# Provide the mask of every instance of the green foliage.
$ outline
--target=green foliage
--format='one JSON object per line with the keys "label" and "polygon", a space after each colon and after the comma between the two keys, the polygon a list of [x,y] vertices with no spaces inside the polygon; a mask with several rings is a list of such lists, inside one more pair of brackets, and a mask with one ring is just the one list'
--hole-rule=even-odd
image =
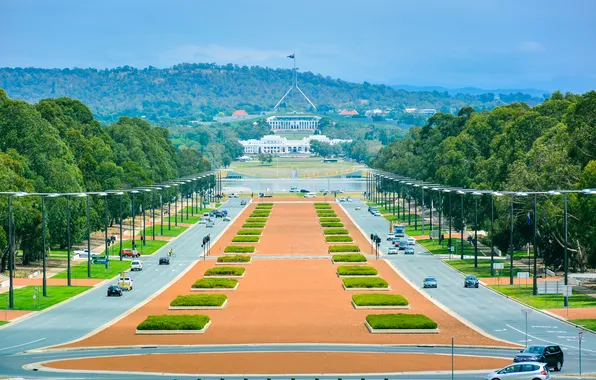
{"label": "green foliage", "polygon": [[252,229],[254,230],[239,230],[237,233],[237,235],[260,235],[262,234],[262,230],[256,230]]}
{"label": "green foliage", "polygon": [[326,235],[347,235],[348,233],[349,232],[345,229],[324,229],[323,232]]}
{"label": "green foliage", "polygon": [[270,211],[266,211],[256,210],[250,214],[249,218],[258,218],[269,217],[270,213]]}
{"label": "green foliage", "polygon": [[266,223],[268,219],[263,217],[250,217],[246,219],[246,223]]}
{"label": "green foliage", "polygon": [[382,278],[375,277],[373,278],[343,278],[342,281],[346,288],[388,288],[389,284]]}
{"label": "green foliage", "polygon": [[256,209],[257,210],[271,210],[273,207],[273,205],[263,204],[257,204]]}
{"label": "green foliage", "polygon": [[[224,253],[252,253],[256,250],[254,246],[228,246],[224,249]],[[226,258],[232,257],[233,258],[244,257],[242,256],[226,256],[224,257],[219,257],[217,261],[224,262],[228,260]],[[251,258],[247,256],[249,259]]]}
{"label": "green foliage", "polygon": [[569,322],[571,322],[593,331],[596,331],[596,319],[575,319],[573,320],[569,320]]}
{"label": "green foliage", "polygon": [[[564,296],[561,294],[546,294],[533,296],[532,291],[532,286],[521,286],[515,285],[511,286],[507,285],[490,285],[491,288],[507,296],[517,300],[532,307],[540,309],[559,308],[564,308]],[[570,297],[568,297],[568,303],[570,308],[592,308],[596,307],[596,299],[588,294],[579,293],[574,291]]]}
{"label": "green foliage", "polygon": [[338,274],[344,276],[354,276],[359,275],[374,276],[378,274],[378,272],[375,268],[368,266],[355,265],[353,266],[338,266],[337,271]]}
{"label": "green foliage", "polygon": [[335,242],[352,242],[353,240],[351,237],[347,236],[326,236],[325,238],[326,242],[332,243]]}
{"label": "green foliage", "polygon": [[203,278],[196,281],[192,286],[192,288],[234,288],[238,284],[238,280],[234,279],[220,278]]}
{"label": "green foliage", "polygon": [[332,227],[344,227],[344,225],[343,223],[335,222],[333,223],[321,223],[321,227],[325,228]]}
{"label": "green foliage", "polygon": [[178,296],[173,300],[171,301],[170,306],[209,306],[222,306],[227,299],[227,296],[218,294],[194,294],[192,295],[188,295]]}
{"label": "green foliage", "polygon": [[360,248],[356,245],[331,245],[333,246],[329,246],[328,251],[329,253],[350,252],[360,252]]}
{"label": "green foliage", "polygon": [[137,326],[137,330],[201,330],[209,323],[210,319],[207,315],[149,315],[142,323]]}
{"label": "green foliage", "polygon": [[406,306],[410,304],[403,296],[396,294],[378,294],[372,293],[370,294],[356,294],[352,296],[352,299],[357,306]]}
{"label": "green foliage", "polygon": [[215,267],[209,269],[205,271],[204,275],[207,276],[220,276],[224,275],[237,276],[241,276],[245,273],[245,268],[239,267]]}
{"label": "green foliage", "polygon": [[339,254],[337,255],[333,255],[332,258],[334,262],[366,262],[367,260],[365,256],[361,254]]}
{"label": "green foliage", "polygon": [[[104,264],[91,264],[91,277],[98,279],[109,279],[115,277],[120,273],[129,270],[131,265],[131,260],[125,260],[121,261],[117,260],[110,260],[108,269],[106,269]],[[71,266],[71,279],[82,279],[87,278],[87,262],[85,262]],[[51,278],[60,279],[67,279],[67,269],[56,274]]]}
{"label": "green foliage", "polygon": [[332,208],[333,207],[329,204],[323,204],[315,203],[314,207],[315,207],[316,210],[331,210]]}
{"label": "green foliage", "polygon": [[418,314],[370,314],[372,315],[367,315],[366,320],[373,329],[436,329],[438,326],[436,322],[424,315]]}
{"label": "green foliage", "polygon": [[232,239],[232,242],[238,243],[251,242],[257,242],[259,241],[259,237],[257,236],[237,236]]}
{"label": "green foliage", "polygon": [[328,217],[330,218],[325,217],[321,217],[320,219],[319,217],[319,222],[322,223],[330,223],[341,222],[340,218],[334,217]]}
{"label": "green foliage", "polygon": [[[78,295],[92,288],[89,286],[74,286],[70,287],[66,286],[47,286],[48,297],[43,297],[39,291],[38,297],[34,301],[33,297],[34,293],[34,286],[25,286],[27,287],[17,288],[14,291],[15,310],[42,310]],[[8,302],[9,292],[0,294],[0,310],[6,309]]]}
{"label": "green foliage", "polygon": [[336,218],[337,216],[335,212],[333,211],[328,211],[322,210],[324,211],[317,211],[317,216],[321,218],[321,217],[326,218]]}
{"label": "green foliage", "polygon": [[264,228],[265,226],[265,224],[263,223],[246,223],[242,225],[242,228]]}

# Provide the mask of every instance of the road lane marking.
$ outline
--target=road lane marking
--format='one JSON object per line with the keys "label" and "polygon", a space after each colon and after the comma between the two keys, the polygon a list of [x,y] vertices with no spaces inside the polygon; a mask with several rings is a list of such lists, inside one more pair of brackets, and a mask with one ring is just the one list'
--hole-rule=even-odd
{"label": "road lane marking", "polygon": [[7,350],[13,348],[15,348],[27,345],[34,343],[39,342],[46,339],[47,338],[42,338],[29,342],[21,344],[8,347],[2,348],[1,347],[0,351]]}
{"label": "road lane marking", "polygon": [[[552,344],[552,341],[539,338],[530,334],[527,334],[527,336],[537,340],[551,344]],[[508,324],[507,325],[508,327],[524,335],[526,335],[526,333]],[[557,344],[562,347],[566,347],[575,350],[579,350],[577,347],[560,344]],[[582,352],[584,351],[594,353],[596,353],[596,351],[584,348],[582,348]]]}

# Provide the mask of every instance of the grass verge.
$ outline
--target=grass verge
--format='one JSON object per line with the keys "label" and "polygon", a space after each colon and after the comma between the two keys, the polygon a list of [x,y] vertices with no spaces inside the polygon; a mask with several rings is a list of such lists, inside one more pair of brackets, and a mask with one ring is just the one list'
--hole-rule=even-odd
{"label": "grass verge", "polygon": [[137,326],[137,330],[201,330],[209,323],[210,319],[207,315],[152,315],[147,317],[142,323]]}
{"label": "grass verge", "polygon": [[352,252],[360,252],[360,250],[359,246],[355,245],[333,245],[328,247],[328,252],[331,253]]}
{"label": "grass verge", "polygon": [[233,288],[238,284],[238,280],[234,279],[216,278],[203,278],[196,281],[192,286],[192,288],[212,289],[216,288],[217,289],[224,288],[229,289]]}
{"label": "grass verge", "polygon": [[252,253],[256,250],[254,246],[228,246],[224,249],[224,253]]}
{"label": "grass verge", "polygon": [[437,329],[437,323],[424,315],[418,314],[370,314],[372,315],[367,315],[366,320],[373,329]]}
{"label": "grass verge", "polygon": [[245,223],[266,223],[268,219],[263,217],[250,217],[246,219]]}
{"label": "grass verge", "polygon": [[378,271],[374,268],[370,266],[339,266],[337,269],[337,273],[342,276],[374,276],[378,274]]}
{"label": "grass verge", "polygon": [[[476,269],[474,266],[474,259],[466,259],[464,260],[445,260],[445,263],[467,275],[474,275],[480,278],[484,278],[491,277],[491,265],[490,260],[483,259],[478,261],[478,266]],[[502,260],[495,260],[495,262],[500,263],[504,263],[504,269],[499,271],[499,277],[509,277],[509,262]],[[514,277],[516,277],[517,273],[524,271],[514,267],[513,270]]]}
{"label": "grass verge", "polygon": [[185,295],[176,297],[175,299],[171,301],[170,306],[222,306],[227,299],[227,296],[223,295],[215,294],[200,294],[198,295]]}
{"label": "grass verge", "polygon": [[[171,228],[164,224],[163,235],[161,235],[161,228],[158,223],[155,227],[155,236],[162,236],[175,237],[179,235],[188,229],[188,227],[178,226],[171,226]],[[152,236],[153,231],[153,227],[146,227],[145,231],[147,239],[151,239],[153,235]]]}
{"label": "grass verge", "polygon": [[340,218],[334,217],[325,218],[327,217],[321,217],[320,219],[319,217],[319,222],[322,223],[332,223],[341,222]]}
{"label": "grass verge", "polygon": [[389,284],[385,280],[381,278],[343,278],[342,280],[345,287],[348,288],[388,288]]}
{"label": "grass verge", "polygon": [[331,229],[324,229],[323,232],[326,235],[348,235],[348,231],[345,229],[333,228],[329,228]]}
{"label": "grass verge", "polygon": [[329,243],[338,242],[353,242],[353,240],[351,237],[347,236],[326,236],[325,238],[326,242],[331,242]]}
{"label": "grass verge", "polygon": [[[559,308],[564,307],[564,298],[562,294],[546,294],[534,296],[532,294],[532,285],[491,285],[491,288],[501,293],[528,305],[538,309]],[[573,292],[573,293],[568,299],[569,308],[581,308],[596,307],[596,298],[580,293]]]}
{"label": "grass verge", "polygon": [[[91,264],[91,277],[98,279],[108,279],[113,277],[122,272],[129,270],[131,265],[131,260],[125,260],[121,261],[117,260],[110,260],[108,269],[106,269],[104,264]],[[84,262],[71,267],[71,278],[76,279],[87,278],[87,261]],[[67,271],[65,270],[56,274],[51,278],[60,279],[67,279]]]}
{"label": "grass verge", "polygon": [[239,243],[255,243],[259,241],[259,237],[257,236],[237,236],[232,239],[232,242]]}
{"label": "grass verge", "polygon": [[371,294],[356,294],[352,296],[352,299],[357,306],[406,306],[410,304],[403,296],[396,294],[381,294],[373,293]]}
{"label": "grass verge", "polygon": [[264,228],[265,226],[265,224],[263,223],[246,223],[242,225],[242,228]]}
{"label": "grass verge", "polygon": [[596,319],[576,319],[574,320],[570,320],[570,322],[574,323],[592,331],[596,331]]}
{"label": "grass verge", "polygon": [[[92,288],[89,286],[74,286],[70,287],[66,286],[47,286],[47,297],[42,297],[42,287],[38,286],[38,293],[36,293],[33,286],[27,286],[22,288],[18,288],[14,290],[14,309],[19,310],[42,310],[71,298]],[[7,291],[6,293],[0,294],[0,310],[5,310],[8,304],[8,299],[9,295]],[[35,300],[33,297],[34,293],[36,296]]]}
{"label": "grass verge", "polygon": [[334,262],[366,262],[367,260],[365,256],[361,254],[339,254],[337,255],[333,255],[332,258]]}
{"label": "grass verge", "polygon": [[[168,243],[168,241],[156,240],[151,240],[152,235],[147,235],[148,239],[145,246],[142,245],[142,242],[139,237],[135,240],[136,246],[137,251],[143,255],[150,255],[154,253],[162,247]],[[119,255],[119,241],[117,241],[115,245],[109,248],[109,255]],[[132,240],[124,240],[122,245],[123,249],[132,249]],[[167,226],[164,226],[164,233],[167,228]]]}
{"label": "grass verge", "polygon": [[222,256],[218,257],[217,262],[232,263],[243,263],[250,262],[251,258],[250,256],[242,255],[234,255],[230,256]]}
{"label": "grass verge", "polygon": [[237,235],[261,235],[262,233],[262,231],[260,230],[256,230],[252,229],[254,230],[239,230],[237,233]]}
{"label": "grass verge", "polygon": [[220,276],[224,275],[235,276],[241,276],[245,273],[245,268],[239,267],[215,267],[209,269],[205,271],[204,275],[207,276]]}

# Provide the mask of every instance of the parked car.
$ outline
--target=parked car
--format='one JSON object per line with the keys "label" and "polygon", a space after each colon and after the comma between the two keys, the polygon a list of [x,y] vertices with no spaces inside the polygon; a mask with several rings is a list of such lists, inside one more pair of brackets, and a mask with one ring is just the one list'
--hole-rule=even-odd
{"label": "parked car", "polygon": [[554,369],[554,371],[560,371],[564,362],[564,355],[560,346],[556,345],[534,345],[528,347],[515,356],[514,361],[515,363],[522,362],[537,362],[546,363],[547,366]]}
{"label": "parked car", "polygon": [[140,253],[135,249],[136,250],[130,249],[122,249],[122,256],[125,257],[129,257],[136,258],[140,257]]}
{"label": "parked car", "polygon": [[123,292],[122,293],[122,288],[117,285],[112,285],[108,287],[107,291],[107,295],[108,297],[112,296],[116,296],[121,297]]}
{"label": "parked car", "polygon": [[425,288],[437,288],[437,282],[435,278],[433,277],[427,277],[424,279],[423,286]]}
{"label": "parked car", "polygon": [[316,197],[316,193],[314,192],[309,192],[305,194],[304,197],[305,198],[314,198]]}
{"label": "parked car", "polygon": [[138,260],[133,260],[131,264],[131,271],[142,271],[143,267],[143,263],[142,262]]}
{"label": "parked car", "polygon": [[408,241],[405,239],[401,239],[399,245],[399,249],[401,250],[405,250],[408,246]]}
{"label": "parked car", "polygon": [[388,255],[394,254],[398,254],[399,251],[398,248],[394,247],[390,247],[388,251]]}
{"label": "parked car", "polygon": [[408,255],[414,255],[415,253],[414,248],[410,247],[407,247],[405,250],[405,254]]}
{"label": "parked car", "polygon": [[351,202],[354,200],[350,197],[347,197],[346,200],[347,202]]}
{"label": "parked car", "polygon": [[551,376],[545,363],[529,362],[530,363],[514,364],[488,374],[486,378],[488,380],[522,379],[526,380],[550,380]]}
{"label": "parked car", "polygon": [[478,288],[479,286],[479,282],[476,276],[466,276],[465,280],[464,281],[464,287],[466,288],[471,287]]}
{"label": "parked car", "polygon": [[395,236],[395,234],[393,233],[388,233],[387,235],[387,239],[385,240],[393,240]]}
{"label": "parked car", "polygon": [[412,237],[409,237],[407,240],[408,245],[412,246],[416,244],[416,239]]}
{"label": "parked car", "polygon": [[361,208],[362,207],[358,206],[354,209],[357,210],[361,210]]}
{"label": "parked car", "polygon": [[242,201],[241,199],[241,205],[243,206],[247,204],[247,201],[243,199]]}
{"label": "parked car", "polygon": [[160,257],[159,261],[159,265],[169,265],[170,263],[170,259],[167,257]]}

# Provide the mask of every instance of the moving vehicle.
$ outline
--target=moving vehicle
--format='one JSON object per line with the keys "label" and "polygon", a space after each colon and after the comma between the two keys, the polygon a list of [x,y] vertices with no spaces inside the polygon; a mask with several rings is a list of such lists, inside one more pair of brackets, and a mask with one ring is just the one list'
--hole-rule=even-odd
{"label": "moving vehicle", "polygon": [[395,236],[393,232],[392,234],[391,232],[387,234],[387,239],[385,240],[393,240]]}
{"label": "moving vehicle", "polygon": [[224,214],[222,211],[216,210],[213,212],[216,218],[223,218]]}
{"label": "moving vehicle", "polygon": [[108,297],[112,296],[116,296],[121,297],[123,293],[122,290],[122,288],[117,285],[112,285],[108,287],[107,291],[107,295]]}
{"label": "moving vehicle", "polygon": [[304,197],[305,198],[314,198],[316,197],[316,193],[314,192],[309,192],[305,194]]}
{"label": "moving vehicle", "polygon": [[125,257],[129,257],[136,258],[140,257],[140,253],[135,249],[136,250],[130,249],[122,249],[122,256]]}
{"label": "moving vehicle", "polygon": [[214,222],[210,221],[209,220],[206,224],[206,228],[213,228],[214,226]]}
{"label": "moving vehicle", "polygon": [[140,271],[143,269],[143,265],[141,261],[137,260],[133,260],[131,264],[131,271]]}
{"label": "moving vehicle", "polygon": [[342,197],[338,198],[339,202],[346,202],[346,198]]}
{"label": "moving vehicle", "polygon": [[231,193],[229,196],[229,198],[239,198],[239,195],[235,193]]}
{"label": "moving vehicle", "polygon": [[224,216],[222,220],[225,221],[230,221],[231,220],[228,216]]}
{"label": "moving vehicle", "polygon": [[408,241],[405,239],[401,239],[399,243],[399,249],[401,250],[405,250],[408,246]]}
{"label": "moving vehicle", "polygon": [[273,196],[273,192],[261,192],[260,194],[259,192],[259,197],[264,198],[272,198]]}
{"label": "moving vehicle", "polygon": [[501,380],[512,379],[535,380],[547,380],[552,379],[545,363],[531,362],[526,363],[510,365],[506,367],[488,374],[486,378],[488,380]]}
{"label": "moving vehicle", "polygon": [[394,233],[396,237],[405,237],[405,226],[401,225],[397,225],[395,226],[394,227]]}
{"label": "moving vehicle", "polygon": [[395,247],[399,247],[400,245],[400,239],[396,237],[394,237],[392,241],[392,243],[394,246]]}
{"label": "moving vehicle", "polygon": [[362,207],[358,206],[354,209],[356,210],[360,210],[361,208]]}
{"label": "moving vehicle", "polygon": [[437,288],[437,282],[435,278],[433,277],[427,277],[424,279],[423,286],[425,288]]}
{"label": "moving vehicle", "polygon": [[309,193],[310,191],[306,189],[300,189],[300,191],[298,192],[303,193]]}
{"label": "moving vehicle", "polygon": [[408,245],[413,246],[416,244],[416,239],[412,237],[408,237],[410,238],[407,238],[407,241]]}
{"label": "moving vehicle", "polygon": [[559,345],[532,345],[523,350],[513,358],[515,363],[526,362],[537,362],[544,363],[549,367],[554,369],[554,371],[560,371],[564,362],[564,354]]}
{"label": "moving vehicle", "polygon": [[133,288],[133,280],[129,277],[120,277],[118,285],[120,287],[124,290],[131,291]]}
{"label": "moving vehicle", "polygon": [[414,255],[415,253],[414,248],[410,247],[407,247],[405,250],[405,254],[408,255]]}
{"label": "moving vehicle", "polygon": [[399,251],[398,248],[394,247],[390,247],[388,251],[388,255],[394,254],[398,254]]}
{"label": "moving vehicle", "polygon": [[159,265],[169,265],[170,263],[170,259],[167,257],[160,257],[159,261]]}
{"label": "moving vehicle", "polygon": [[247,201],[243,199],[241,202],[242,207],[243,206],[247,204]]}
{"label": "moving vehicle", "polygon": [[346,200],[347,202],[351,202],[354,200],[350,197],[347,197]]}
{"label": "moving vehicle", "polygon": [[298,192],[298,188],[294,186],[292,186],[291,188],[290,186],[289,192]]}
{"label": "moving vehicle", "polygon": [[477,288],[479,287],[479,283],[478,279],[474,276],[470,275],[471,276],[466,276],[466,277],[464,281],[464,286],[465,288],[472,287]]}

